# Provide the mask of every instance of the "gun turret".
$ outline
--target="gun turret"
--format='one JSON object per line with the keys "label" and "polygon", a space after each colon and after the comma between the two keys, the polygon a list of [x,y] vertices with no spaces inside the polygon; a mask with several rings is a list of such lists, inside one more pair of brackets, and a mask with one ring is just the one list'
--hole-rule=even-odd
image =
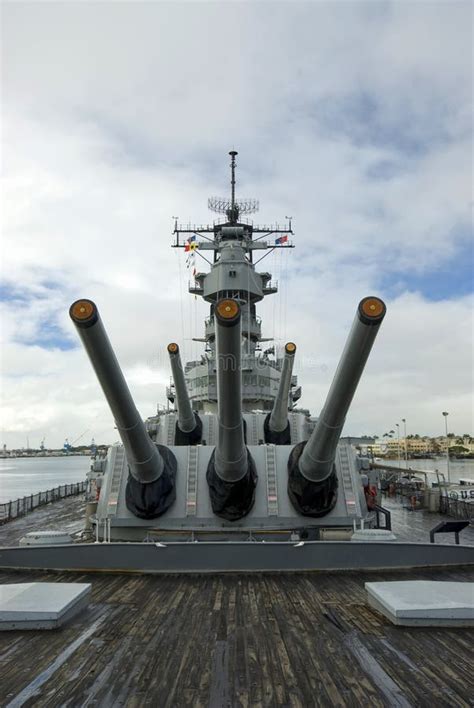
{"label": "gun turret", "polygon": [[387,310],[383,301],[375,297],[366,297],[359,304],[356,316],[324,406],[309,440],[296,445],[291,452],[288,465],[289,472],[288,493],[293,504],[300,513],[311,516],[321,516],[327,513],[334,507],[337,497],[337,479],[334,468],[334,463],[337,446],[347,413],[380,326]]}
{"label": "gun turret", "polygon": [[218,442],[210,460],[207,472],[212,507],[215,514],[229,520],[237,520],[246,515],[253,506],[257,476],[253,460],[245,444],[242,410],[241,333],[241,310],[237,301],[230,299],[222,299],[215,305],[216,337],[216,351],[218,416]]}
{"label": "gun turret", "polygon": [[198,415],[193,412],[190,401],[186,385],[178,344],[174,343],[170,343],[167,348],[169,355],[176,395],[178,418],[176,425],[175,440],[175,445],[186,445],[201,443],[202,433],[202,423]]}
{"label": "gun turret", "polygon": [[165,512],[175,499],[175,487],[174,483],[177,465],[175,458],[168,448],[153,443],[137,410],[101,320],[95,302],[82,298],[71,305],[69,312],[88,355],[111,410],[124,447],[130,473],[126,494],[127,507],[137,516],[144,518],[154,518]]}
{"label": "gun turret", "polygon": [[296,346],[293,342],[288,342],[285,346],[285,352],[277,396],[275,398],[272,410],[265,420],[264,424],[265,442],[277,444],[291,444],[290,426],[288,418],[289,401],[289,397]]}

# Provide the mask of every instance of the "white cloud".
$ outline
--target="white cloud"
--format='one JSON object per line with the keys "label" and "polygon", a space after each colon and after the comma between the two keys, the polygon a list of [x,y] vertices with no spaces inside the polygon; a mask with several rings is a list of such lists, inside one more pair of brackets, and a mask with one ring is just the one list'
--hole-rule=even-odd
{"label": "white cloud", "polygon": [[[286,275],[279,258],[285,258],[288,285],[274,305],[271,298],[261,306],[265,333],[297,341],[303,366],[299,373],[305,391],[302,403],[317,413],[327,389],[359,298],[378,289],[387,274],[417,275],[456,258],[469,236],[471,178],[469,120],[472,108],[470,4],[462,2],[281,4],[277,3],[7,3],[4,8],[2,107],[4,205],[2,271],[4,279],[26,293],[24,303],[4,302],[2,365],[3,442],[23,445],[26,434],[58,445],[89,427],[97,439],[115,439],[111,418],[83,350],[59,351],[24,344],[37,339],[46,319],[77,342],[67,311],[76,296],[96,299],[141,413],[146,417],[162,401],[169,372],[164,351],[168,341],[179,341],[187,358],[196,357],[201,349],[188,338],[200,335],[205,306],[185,293],[185,264],[170,247],[172,217],[207,222],[206,196],[228,192],[227,149],[238,148],[238,192],[262,199],[262,223],[293,214],[298,248],[290,255],[271,257],[260,266]],[[456,269],[453,265],[453,295],[445,301],[431,302],[413,289],[389,294],[388,313],[347,421],[348,432],[380,432],[403,415],[419,433],[441,432],[440,410],[448,409],[456,429],[473,429],[470,409],[472,337],[467,298],[456,291]]]}

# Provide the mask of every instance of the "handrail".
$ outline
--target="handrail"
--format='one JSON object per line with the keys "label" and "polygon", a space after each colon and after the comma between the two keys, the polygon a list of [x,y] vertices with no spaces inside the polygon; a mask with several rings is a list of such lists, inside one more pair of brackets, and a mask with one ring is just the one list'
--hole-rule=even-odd
{"label": "handrail", "polygon": [[62,485],[52,489],[42,491],[0,504],[0,525],[1,525],[27,514],[39,507],[71,496],[76,496],[85,492],[87,485],[87,481],[84,481],[75,483]]}
{"label": "handrail", "polygon": [[370,462],[370,469],[379,469],[400,474],[417,475],[423,475],[425,480],[425,486],[428,486],[427,479],[427,471],[403,467],[399,467],[392,465],[382,463]]}
{"label": "handrail", "polygon": [[[383,528],[387,530],[391,530],[391,512],[383,507],[379,505],[375,505],[373,508],[376,514],[376,528]],[[380,515],[384,516],[385,520],[385,526],[380,526]]]}

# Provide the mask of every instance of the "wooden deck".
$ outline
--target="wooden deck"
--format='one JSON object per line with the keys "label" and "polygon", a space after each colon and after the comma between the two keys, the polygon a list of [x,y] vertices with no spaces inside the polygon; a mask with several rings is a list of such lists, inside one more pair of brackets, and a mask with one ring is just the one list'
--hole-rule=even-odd
{"label": "wooden deck", "polygon": [[[383,573],[367,572],[357,573],[212,576],[161,576],[99,575],[36,572],[2,572],[0,583],[40,581],[90,582],[93,587],[90,608],[60,631],[0,633],[0,706],[165,706],[170,707],[283,706],[473,706],[473,630],[464,629],[409,629],[393,626],[385,618],[367,606],[364,582],[385,579],[430,579],[474,581],[474,570],[460,569]],[[71,532],[80,531],[85,505],[75,497],[42,508],[0,528],[0,544],[13,546],[27,531],[40,528],[66,528]],[[393,505],[392,523],[398,538],[427,541],[429,530],[444,516],[405,511]],[[462,542],[474,544],[473,528],[462,533]]]}
{"label": "wooden deck", "polygon": [[473,706],[473,630],[395,627],[365,603],[364,581],[414,579],[474,580],[472,570],[422,572],[214,576],[145,576],[38,573],[3,573],[3,583],[34,581],[92,582],[92,598],[90,607],[60,631],[6,632],[0,635],[0,706],[157,706],[161,707],[322,706]]}
{"label": "wooden deck", "polygon": [[0,546],[17,545],[21,537],[30,531],[55,529],[64,530],[72,534],[77,534],[83,529],[85,516],[85,502],[83,496],[66,498],[38,508],[24,516],[0,526]]}

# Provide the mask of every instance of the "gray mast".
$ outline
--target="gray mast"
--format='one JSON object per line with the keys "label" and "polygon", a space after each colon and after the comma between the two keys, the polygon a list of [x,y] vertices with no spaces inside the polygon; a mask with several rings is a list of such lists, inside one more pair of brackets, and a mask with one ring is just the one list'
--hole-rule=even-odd
{"label": "gray mast", "polygon": [[238,152],[234,150],[229,152],[229,154],[231,157],[231,204],[230,208],[229,221],[233,224],[237,222],[238,216],[238,208],[236,208],[235,197],[235,167],[236,165],[235,158]]}

